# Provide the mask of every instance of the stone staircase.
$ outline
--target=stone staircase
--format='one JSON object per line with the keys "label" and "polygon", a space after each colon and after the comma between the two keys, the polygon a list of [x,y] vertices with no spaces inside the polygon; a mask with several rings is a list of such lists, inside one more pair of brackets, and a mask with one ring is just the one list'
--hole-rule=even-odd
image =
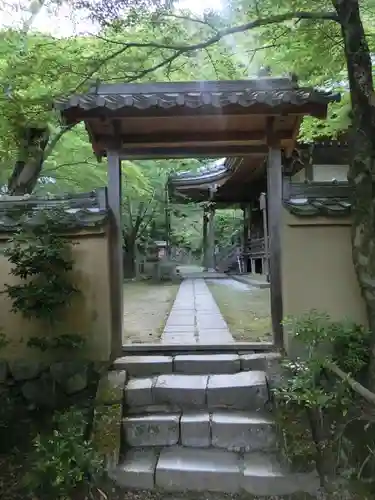
{"label": "stone staircase", "polygon": [[124,489],[234,493],[244,493],[264,497],[269,497],[298,494],[315,495],[319,485],[316,473],[292,473],[278,461],[276,432],[270,401],[269,380],[277,374],[278,355],[271,353],[249,354],[191,354],[171,356],[130,356],[119,359],[115,362],[115,369],[127,370],[128,378],[125,389],[124,415],[122,427],[123,448],[120,462],[110,473],[112,480]]}

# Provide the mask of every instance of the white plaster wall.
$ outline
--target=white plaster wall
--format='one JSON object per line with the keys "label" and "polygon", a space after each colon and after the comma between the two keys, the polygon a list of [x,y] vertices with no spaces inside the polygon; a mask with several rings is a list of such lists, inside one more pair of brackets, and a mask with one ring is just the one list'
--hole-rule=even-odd
{"label": "white plaster wall", "polygon": [[349,166],[347,165],[313,165],[313,181],[318,182],[332,182],[332,180],[341,181],[347,181],[347,177]]}

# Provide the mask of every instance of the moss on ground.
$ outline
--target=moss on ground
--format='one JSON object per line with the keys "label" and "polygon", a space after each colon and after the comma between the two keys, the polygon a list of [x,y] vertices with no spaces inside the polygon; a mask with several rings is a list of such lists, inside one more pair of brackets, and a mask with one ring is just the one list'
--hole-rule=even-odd
{"label": "moss on ground", "polygon": [[235,289],[225,284],[215,283],[208,283],[208,286],[224,318],[228,325],[229,329],[236,341],[243,342],[272,341],[272,331],[270,305],[270,290],[267,288]]}
{"label": "moss on ground", "polygon": [[164,282],[158,283],[147,281],[129,281],[124,284],[124,327],[123,340],[124,344],[141,343],[158,343],[177,293],[179,287],[179,283]]}

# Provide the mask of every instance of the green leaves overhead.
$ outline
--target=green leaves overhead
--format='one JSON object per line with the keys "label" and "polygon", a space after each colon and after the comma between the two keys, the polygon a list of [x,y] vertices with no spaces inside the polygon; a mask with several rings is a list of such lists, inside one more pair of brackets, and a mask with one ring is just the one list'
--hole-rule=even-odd
{"label": "green leaves overhead", "polygon": [[[87,142],[86,132],[81,128],[65,133],[52,107],[55,97],[86,91],[98,82],[121,82],[159,80],[173,80],[177,81],[250,78],[263,66],[270,66],[273,76],[295,71],[303,85],[317,85],[344,89],[344,102],[331,106],[330,119],[325,122],[306,120],[302,128],[302,137],[310,139],[318,135],[336,134],[349,123],[349,100],[345,90],[346,70],[340,25],[329,18],[334,12],[331,0],[230,0],[216,12],[199,13],[179,10],[170,2],[161,0],[151,8],[147,0],[121,2],[127,9],[123,10],[118,2],[96,1],[70,2],[77,9],[86,6],[100,25],[98,34],[60,38],[29,30],[4,29],[0,31],[0,181],[4,183],[20,153],[25,127],[47,127],[51,130],[50,143],[53,147],[47,149],[42,176],[55,178],[56,182],[48,184],[48,189],[79,189],[97,185],[105,180],[105,164],[98,165]],[[375,1],[362,0],[361,7],[371,51],[375,51],[374,38]],[[135,170],[132,166],[127,174],[129,179],[136,178]],[[141,9],[133,20],[130,15],[138,5]],[[282,14],[288,20],[274,23]],[[139,190],[143,182],[141,175],[140,185],[134,188]],[[255,21],[257,26],[254,30],[251,23]],[[37,188],[45,189],[45,183]]]}

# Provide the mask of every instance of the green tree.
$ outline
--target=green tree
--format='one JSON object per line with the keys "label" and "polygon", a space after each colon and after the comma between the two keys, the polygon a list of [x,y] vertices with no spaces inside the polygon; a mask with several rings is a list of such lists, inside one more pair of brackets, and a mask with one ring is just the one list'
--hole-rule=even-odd
{"label": "green tree", "polygon": [[[145,253],[150,242],[157,240],[165,240],[171,236],[175,238],[175,235],[168,235],[169,230],[165,212],[168,207],[166,201],[166,184],[169,173],[173,171],[185,170],[189,168],[194,169],[200,164],[196,161],[143,160],[133,164],[134,172],[133,179],[127,175],[124,176],[123,191],[123,229],[125,274],[130,277],[134,277],[137,254],[137,250],[141,253]],[[185,218],[192,213],[185,206],[181,213]],[[130,162],[123,162],[126,170]]]}
{"label": "green tree", "polygon": [[[196,23],[196,28],[190,31],[186,43],[178,36],[181,32],[181,25],[175,30],[163,30],[164,35],[155,40],[142,42],[136,46],[146,51],[155,49],[164,55],[164,66],[169,65],[197,51],[205,51],[236,34],[241,34],[241,49],[249,44],[276,45],[274,55],[268,51],[269,64],[279,68],[282,61],[291,63],[293,59],[307,81],[330,85],[339,85],[341,77],[347,84],[350,95],[350,119],[340,126],[350,125],[352,157],[349,170],[349,181],[354,189],[352,239],[354,265],[367,307],[370,326],[374,334],[374,350],[372,358],[374,366],[370,371],[370,385],[375,388],[375,195],[373,180],[375,176],[375,99],[372,68],[374,0],[270,0],[258,0],[254,2],[243,2],[234,0],[227,5],[232,15],[226,17],[227,9],[221,20],[214,16],[206,15]],[[122,32],[123,47],[131,48],[126,38],[126,34]],[[257,27],[258,34],[250,36]]]}

